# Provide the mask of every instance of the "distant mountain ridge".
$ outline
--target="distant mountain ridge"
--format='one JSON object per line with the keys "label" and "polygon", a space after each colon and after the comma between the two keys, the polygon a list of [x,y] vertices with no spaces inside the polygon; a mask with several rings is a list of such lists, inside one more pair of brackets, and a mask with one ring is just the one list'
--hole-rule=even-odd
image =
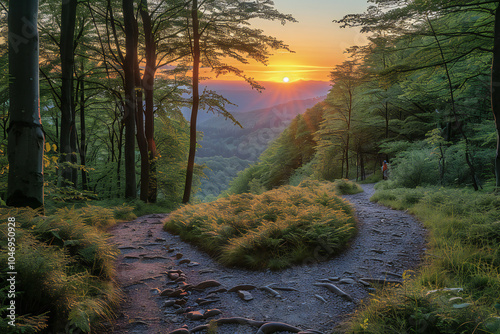
{"label": "distant mountain ridge", "polygon": [[232,122],[221,117],[213,117],[199,124],[197,129],[203,132],[203,140],[200,141],[201,147],[197,152],[197,157],[202,157],[219,156],[228,158],[233,156],[247,160],[256,161],[260,155],[267,147],[269,143],[277,137],[290,123],[298,114],[304,113],[307,109],[324,100],[324,96],[303,100],[291,101],[270,107],[247,112],[243,112],[234,114],[236,120],[242,124],[243,128],[236,126]]}
{"label": "distant mountain ridge", "polygon": [[[201,83],[201,90],[206,89],[212,90],[221,95],[235,105],[227,105],[226,107],[229,112],[236,114],[268,108],[294,101],[298,101],[321,97],[326,95],[331,87],[330,82],[318,81],[298,81],[286,83],[280,82],[261,82],[266,89],[261,93],[256,90],[251,88],[246,82],[238,81],[209,81]],[[198,118],[200,122],[211,118],[213,114],[200,110]],[[190,108],[184,108],[183,113],[189,121]]]}

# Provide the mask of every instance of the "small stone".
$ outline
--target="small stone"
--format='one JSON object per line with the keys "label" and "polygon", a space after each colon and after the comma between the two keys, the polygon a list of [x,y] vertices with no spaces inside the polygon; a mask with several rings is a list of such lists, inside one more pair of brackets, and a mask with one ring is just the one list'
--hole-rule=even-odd
{"label": "small stone", "polygon": [[207,318],[216,316],[221,314],[223,312],[217,309],[211,309],[204,312],[203,316],[205,319]]}
{"label": "small stone", "polygon": [[221,285],[222,284],[217,281],[213,280],[208,280],[200,283],[193,287],[193,289],[196,289],[201,290],[206,289],[212,287],[216,287]]}
{"label": "small stone", "polygon": [[344,278],[340,280],[339,279],[339,283],[346,284],[353,284],[356,282],[353,279],[349,278]]}
{"label": "small stone", "polygon": [[211,273],[215,271],[212,269],[201,269],[200,271],[199,269],[199,274]]}
{"label": "small stone", "polygon": [[169,279],[174,280],[174,281],[179,278],[179,275],[180,274],[171,272],[169,273],[168,274]]}
{"label": "small stone", "polygon": [[170,289],[166,289],[160,292],[160,296],[168,296],[169,294],[174,292],[176,290]]}
{"label": "small stone", "polygon": [[184,256],[183,255],[182,253],[178,253],[175,255],[176,259],[180,259]]}
{"label": "small stone", "polygon": [[238,295],[242,300],[247,301],[253,300],[253,297],[251,293],[247,291],[243,290],[238,290]]}
{"label": "small stone", "polygon": [[177,305],[181,305],[181,306],[186,304],[188,302],[184,299],[177,299],[176,301],[175,299],[175,304]]}
{"label": "small stone", "polygon": [[186,314],[186,317],[191,320],[200,320],[204,318],[204,315],[199,311],[191,311]]}
{"label": "small stone", "polygon": [[176,297],[185,296],[187,295],[187,291],[186,293],[183,289],[177,289],[167,295],[170,297]]}
{"label": "small stone", "polygon": [[174,306],[175,302],[175,300],[167,300],[166,302],[165,300],[164,306],[166,307],[170,307]]}
{"label": "small stone", "polygon": [[191,267],[198,266],[201,265],[197,262],[191,262],[186,266]]}
{"label": "small stone", "polygon": [[186,263],[188,264],[192,261],[188,259],[187,259],[182,259],[179,263],[179,264],[183,264]]}

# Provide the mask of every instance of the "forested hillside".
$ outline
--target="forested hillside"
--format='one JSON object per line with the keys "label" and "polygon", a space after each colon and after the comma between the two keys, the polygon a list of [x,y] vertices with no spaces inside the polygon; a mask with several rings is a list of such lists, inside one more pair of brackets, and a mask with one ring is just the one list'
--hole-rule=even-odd
{"label": "forested hillside", "polygon": [[258,162],[243,172],[233,182],[230,192],[238,193],[258,188],[269,189],[288,182],[295,183],[306,177],[330,180],[341,178],[365,179],[368,175],[379,172],[383,159],[390,163],[391,186],[414,187],[424,185],[470,186],[476,189],[493,186],[495,182],[495,151],[497,136],[490,98],[491,64],[493,54],[495,6],[488,4],[471,5],[461,9],[452,4],[432,5],[415,2],[401,7],[382,1],[365,14],[349,15],[338,21],[345,26],[361,26],[363,31],[370,32],[370,43],[349,48],[350,59],[335,67],[331,73],[332,87],[326,99],[296,118],[288,128],[261,156]]}

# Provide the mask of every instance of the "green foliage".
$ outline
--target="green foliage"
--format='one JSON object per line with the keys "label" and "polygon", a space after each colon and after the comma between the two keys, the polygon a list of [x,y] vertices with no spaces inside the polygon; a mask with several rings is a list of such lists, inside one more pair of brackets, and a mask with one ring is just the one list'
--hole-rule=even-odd
{"label": "green foliage", "polygon": [[[270,190],[276,187],[287,184],[297,169],[308,163],[312,160],[315,153],[316,140],[314,138],[314,134],[318,129],[321,121],[323,110],[319,104],[300,115],[296,116],[292,121],[289,127],[275,140],[270,145],[259,157],[259,161],[242,171],[238,173],[237,177],[231,182],[227,193],[232,194],[239,194],[251,191],[250,183],[257,193],[263,190]],[[298,179],[293,180],[296,184]]]}
{"label": "green foliage", "polygon": [[[293,264],[326,259],[341,250],[355,233],[355,222],[352,210],[348,204],[336,195],[336,184],[305,181],[297,187],[285,186],[258,195],[250,194],[232,195],[210,203],[194,205],[187,205],[173,212],[163,228],[168,231],[180,235],[182,239],[194,243],[225,265],[245,267],[251,269],[261,269],[268,268],[276,270],[288,267]],[[353,188],[342,181],[340,189]]]}
{"label": "green foliage", "polygon": [[[498,310],[496,306],[500,298],[500,237],[499,233],[500,199],[496,195],[456,189],[429,187],[428,188],[380,190],[375,193],[371,200],[402,210],[407,209],[421,219],[429,231],[429,247],[426,262],[414,280],[406,280],[403,288],[381,290],[363,310],[357,313],[344,329],[346,332],[373,333],[408,332],[419,330],[426,333],[471,333],[476,332],[495,333],[498,327]],[[445,288],[462,288],[459,292],[442,290],[433,292],[431,291]]]}
{"label": "green foliage", "polygon": [[334,185],[334,186],[336,190],[339,195],[345,195],[349,194],[350,195],[358,193],[363,192],[363,189],[358,184],[345,179],[341,179],[339,180],[335,180]]}
{"label": "green foliage", "polygon": [[224,158],[220,156],[216,156],[208,158],[199,158],[195,161],[199,164],[207,167],[204,170],[205,177],[201,179],[200,190],[195,196],[204,202],[209,202],[216,199],[221,193],[223,191],[227,189],[231,180],[235,178],[238,172],[244,169],[250,165],[252,161],[241,159],[235,156],[230,158]]}
{"label": "green foliage", "polygon": [[92,328],[97,328],[99,321],[112,319],[113,309],[119,301],[119,291],[114,282],[114,262],[119,250],[110,244],[104,230],[115,223],[112,210],[87,206],[81,209],[60,209],[50,217],[42,217],[36,211],[29,209],[1,209],[0,215],[2,235],[0,237],[0,263],[3,268],[7,268],[8,253],[7,248],[7,217],[16,217],[15,253],[16,285],[16,311],[20,332],[30,332],[45,328],[58,332],[66,328],[80,329],[84,332],[90,332]]}

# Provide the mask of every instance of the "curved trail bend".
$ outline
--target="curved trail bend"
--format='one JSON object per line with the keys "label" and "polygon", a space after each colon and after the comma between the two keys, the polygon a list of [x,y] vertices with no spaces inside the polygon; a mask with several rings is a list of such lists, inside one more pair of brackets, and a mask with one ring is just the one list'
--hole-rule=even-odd
{"label": "curved trail bend", "polygon": [[[212,319],[238,317],[267,322],[282,322],[303,330],[309,329],[327,333],[346,316],[354,311],[360,300],[368,297],[370,289],[361,278],[400,280],[404,271],[416,267],[424,250],[425,240],[425,230],[411,215],[372,203],[368,200],[374,192],[373,185],[363,185],[364,193],[343,196],[354,205],[359,222],[358,226],[359,232],[352,242],[351,247],[332,259],[324,262],[312,262],[277,272],[266,271],[258,272],[223,267],[197,248],[162,230],[163,222],[167,215],[151,215],[140,217],[133,221],[116,225],[110,231],[113,236],[112,240],[121,250],[117,265],[117,279],[124,292],[124,301],[119,311],[119,317],[109,333],[166,333],[182,327],[192,329],[208,322]],[[159,296],[189,284],[193,286],[208,280],[215,280],[220,286],[187,291],[184,297]],[[219,334],[257,333],[259,327],[252,327],[247,323],[234,324],[221,324],[218,329]],[[223,291],[243,284],[257,287],[248,291],[253,299],[245,302],[236,292]],[[342,295],[326,284],[332,284],[347,295]],[[205,313],[206,319],[195,320]],[[210,309],[219,311],[203,313]],[[261,289],[264,285],[273,289]],[[277,292],[277,296],[270,290]]]}

